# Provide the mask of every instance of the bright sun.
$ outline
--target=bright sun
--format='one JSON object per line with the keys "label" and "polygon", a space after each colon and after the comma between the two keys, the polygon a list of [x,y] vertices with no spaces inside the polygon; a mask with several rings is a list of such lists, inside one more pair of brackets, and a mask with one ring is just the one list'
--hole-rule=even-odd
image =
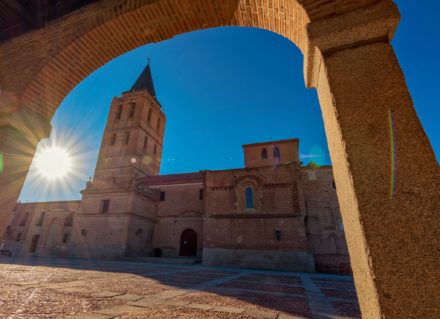
{"label": "bright sun", "polygon": [[71,171],[72,167],[72,159],[69,153],[64,149],[60,147],[55,146],[51,146],[40,151],[35,160],[36,167],[39,174],[44,177],[51,180],[59,178],[64,177]]}

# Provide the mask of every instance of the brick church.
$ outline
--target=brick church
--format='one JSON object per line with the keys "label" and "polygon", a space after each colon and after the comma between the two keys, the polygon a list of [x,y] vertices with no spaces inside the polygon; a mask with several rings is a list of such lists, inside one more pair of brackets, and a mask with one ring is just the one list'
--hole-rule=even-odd
{"label": "brick church", "polygon": [[19,203],[10,215],[10,221],[3,238],[3,247],[19,257],[38,256],[120,259],[130,257],[197,257],[205,264],[212,265],[297,271],[346,273],[351,271],[331,166],[301,166],[299,159],[299,140],[293,139],[243,145],[245,167],[226,170],[208,170],[186,174],[159,175],[166,117],[156,95],[150,67],[148,64],[131,89],[112,101],[93,179],[87,182],[80,201]]}

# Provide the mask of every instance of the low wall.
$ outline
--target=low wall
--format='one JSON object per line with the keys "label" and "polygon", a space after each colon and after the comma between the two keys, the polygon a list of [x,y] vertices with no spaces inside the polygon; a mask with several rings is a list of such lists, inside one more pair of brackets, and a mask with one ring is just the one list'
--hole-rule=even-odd
{"label": "low wall", "polygon": [[316,268],[318,272],[327,273],[344,274],[351,275],[352,273],[349,256],[347,255],[333,255],[315,254],[314,256],[316,263]]}
{"label": "low wall", "polygon": [[315,272],[315,264],[313,255],[307,252],[289,251],[252,250],[237,250],[229,249],[205,248],[203,251],[203,264],[213,266],[223,266],[249,268],[275,270],[281,270],[305,272]]}

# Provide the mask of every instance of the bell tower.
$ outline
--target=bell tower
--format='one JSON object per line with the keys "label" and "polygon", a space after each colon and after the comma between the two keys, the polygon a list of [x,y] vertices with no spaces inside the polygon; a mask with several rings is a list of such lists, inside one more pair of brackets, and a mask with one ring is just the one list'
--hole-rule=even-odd
{"label": "bell tower", "polygon": [[128,188],[134,179],[145,176],[158,175],[160,170],[164,131],[166,118],[162,108],[156,97],[150,65],[149,62],[130,90],[123,93],[121,97],[113,98],[103,137],[93,181],[93,186],[100,189]]}

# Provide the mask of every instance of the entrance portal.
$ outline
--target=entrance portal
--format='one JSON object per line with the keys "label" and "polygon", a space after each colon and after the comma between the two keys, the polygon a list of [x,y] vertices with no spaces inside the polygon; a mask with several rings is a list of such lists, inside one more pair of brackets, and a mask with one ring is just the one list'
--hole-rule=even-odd
{"label": "entrance portal", "polygon": [[190,229],[187,229],[182,232],[180,243],[180,256],[196,256],[197,254],[197,234],[194,230]]}

